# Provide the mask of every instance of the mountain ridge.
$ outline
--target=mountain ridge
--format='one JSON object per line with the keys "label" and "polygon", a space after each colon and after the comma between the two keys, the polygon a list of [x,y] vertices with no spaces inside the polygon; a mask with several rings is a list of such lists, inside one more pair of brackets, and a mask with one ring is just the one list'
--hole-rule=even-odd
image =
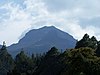
{"label": "mountain ridge", "polygon": [[45,26],[44,27],[37,29],[33,29],[28,32],[28,34],[27,32],[23,38],[21,38],[17,44],[14,44],[8,47],[9,54],[10,53],[16,53],[17,50],[17,54],[22,48],[24,51],[24,48],[27,54],[27,52],[30,53],[41,53],[45,52],[49,49],[54,46],[61,50],[62,48],[63,50],[69,48],[74,48],[75,44],[76,44],[76,40],[69,34],[65,32],[64,32],[61,30],[53,26],[48,26],[50,27]]}

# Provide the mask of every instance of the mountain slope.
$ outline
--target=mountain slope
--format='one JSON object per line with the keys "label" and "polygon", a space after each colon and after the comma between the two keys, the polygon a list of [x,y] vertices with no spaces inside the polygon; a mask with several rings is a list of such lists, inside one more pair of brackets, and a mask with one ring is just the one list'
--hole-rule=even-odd
{"label": "mountain slope", "polygon": [[0,48],[2,48],[2,45],[0,45]]}
{"label": "mountain slope", "polygon": [[47,51],[52,47],[54,46],[61,50],[61,49],[64,50],[67,48],[74,48],[76,43],[76,40],[70,35],[69,34],[62,31],[53,26],[47,27],[45,25],[45,27],[38,29],[34,29],[30,31],[21,39],[20,40],[17,44],[14,44],[8,47],[8,49],[9,53],[10,53],[14,55],[15,53],[15,55],[23,49],[26,53],[30,54],[35,53],[42,53]]}

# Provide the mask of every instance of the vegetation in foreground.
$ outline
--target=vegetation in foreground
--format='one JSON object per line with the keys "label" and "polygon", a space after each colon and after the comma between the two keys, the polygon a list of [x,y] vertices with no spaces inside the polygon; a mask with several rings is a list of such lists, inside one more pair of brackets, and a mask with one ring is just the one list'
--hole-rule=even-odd
{"label": "vegetation in foreground", "polygon": [[0,50],[0,75],[100,75],[100,46],[100,42],[96,40],[96,38],[94,36],[90,38],[88,34],[85,34],[81,40],[77,42],[77,43],[74,49],[67,49],[67,50],[63,52],[59,52],[59,50],[57,48],[53,47],[46,53],[42,54],[36,54],[35,56],[33,53],[31,57],[28,57],[22,50],[19,54],[18,53],[14,59],[11,56],[7,51],[6,47],[4,44]]}

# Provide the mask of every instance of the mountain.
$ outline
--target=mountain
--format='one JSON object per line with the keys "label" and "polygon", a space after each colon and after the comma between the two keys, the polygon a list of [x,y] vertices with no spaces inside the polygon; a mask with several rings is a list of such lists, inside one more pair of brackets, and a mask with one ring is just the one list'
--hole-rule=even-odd
{"label": "mountain", "polygon": [[2,48],[2,45],[0,45],[0,48]]}
{"label": "mountain", "polygon": [[72,36],[67,33],[60,30],[53,26],[48,27],[46,26],[44,27],[43,27],[39,29],[34,29],[30,31],[27,33],[26,34],[22,39],[21,38],[17,44],[14,44],[8,47],[8,52],[13,55],[15,55],[21,51],[22,50],[24,50],[27,54],[31,55],[29,54],[36,53],[40,53],[47,52],[50,48],[54,46],[61,50],[64,50],[68,48],[74,48],[76,43],[76,41]]}

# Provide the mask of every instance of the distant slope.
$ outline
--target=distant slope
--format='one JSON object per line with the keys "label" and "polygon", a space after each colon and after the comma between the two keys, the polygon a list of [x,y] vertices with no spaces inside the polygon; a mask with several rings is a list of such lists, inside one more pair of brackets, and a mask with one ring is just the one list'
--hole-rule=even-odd
{"label": "distant slope", "polygon": [[9,54],[10,53],[14,55],[15,55],[22,50],[23,50],[27,53],[29,54],[36,53],[42,53],[47,51],[52,47],[54,46],[61,50],[61,49],[64,50],[67,48],[74,48],[76,43],[76,41],[72,36],[67,33],[60,30],[53,26],[47,27],[45,25],[45,27],[38,29],[34,29],[30,31],[21,39],[20,40],[17,44],[14,44],[8,47]]}
{"label": "distant slope", "polygon": [[2,45],[0,45],[0,47],[1,49]]}

